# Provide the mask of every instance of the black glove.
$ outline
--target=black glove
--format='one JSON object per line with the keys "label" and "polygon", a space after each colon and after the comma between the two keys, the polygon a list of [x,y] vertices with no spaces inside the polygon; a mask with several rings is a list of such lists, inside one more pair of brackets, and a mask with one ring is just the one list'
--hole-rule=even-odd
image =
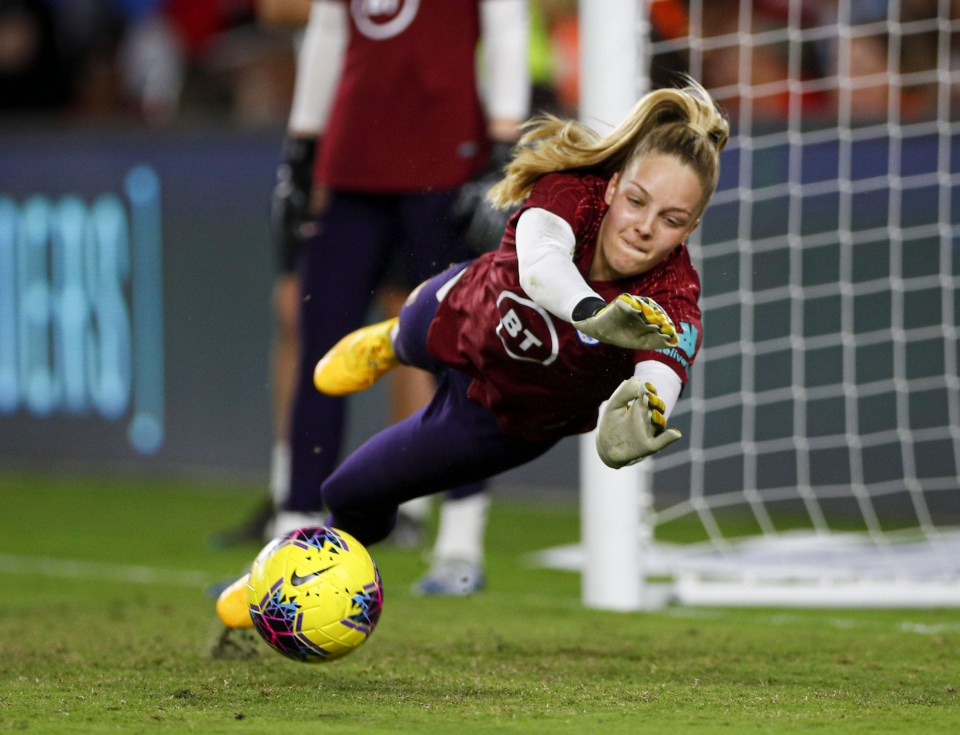
{"label": "black glove", "polygon": [[298,138],[288,136],[283,142],[283,159],[277,170],[277,182],[272,193],[271,208],[271,229],[273,238],[281,263],[286,270],[291,270],[304,237],[304,227],[311,222],[310,203],[312,188],[314,161],[318,144],[315,138]]}
{"label": "black glove", "polygon": [[483,171],[462,186],[451,210],[451,216],[466,246],[472,251],[478,254],[496,249],[499,245],[509,218],[513,212],[494,209],[486,198],[487,191],[504,176],[504,169],[510,161],[514,143],[501,141],[492,141],[487,164]]}

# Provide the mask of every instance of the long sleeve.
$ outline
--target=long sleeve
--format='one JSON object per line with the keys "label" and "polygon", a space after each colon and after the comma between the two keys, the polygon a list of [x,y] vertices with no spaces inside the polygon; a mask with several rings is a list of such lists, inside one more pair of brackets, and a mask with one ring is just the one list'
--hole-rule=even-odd
{"label": "long sleeve", "polygon": [[572,228],[564,219],[544,209],[531,208],[521,214],[516,227],[516,244],[520,283],[527,295],[552,314],[568,322],[572,320],[573,309],[586,297],[602,298],[587,283],[572,260],[576,241]]}
{"label": "long sleeve", "polygon": [[290,133],[299,137],[308,137],[321,134],[327,123],[335,92],[341,73],[349,29],[346,5],[329,0],[315,0],[312,5],[309,21],[305,31],[299,54],[294,94],[288,128]]}
{"label": "long sleeve", "polygon": [[508,119],[521,122],[529,116],[531,89],[530,70],[528,61],[530,25],[528,0],[483,0],[480,5],[482,51],[480,64],[481,84],[486,114],[488,118]]}

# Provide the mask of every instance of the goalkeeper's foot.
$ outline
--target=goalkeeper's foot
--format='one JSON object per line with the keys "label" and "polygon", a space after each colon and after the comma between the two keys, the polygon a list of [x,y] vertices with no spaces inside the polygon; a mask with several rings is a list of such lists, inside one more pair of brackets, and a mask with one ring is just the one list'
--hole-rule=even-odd
{"label": "goalkeeper's foot", "polygon": [[247,598],[247,583],[250,577],[249,572],[235,581],[220,593],[216,603],[216,614],[225,627],[230,629],[253,628],[253,623]]}
{"label": "goalkeeper's foot", "polygon": [[391,333],[399,319],[394,318],[360,329],[342,338],[318,363],[314,372],[314,383],[317,390],[327,395],[342,396],[365,390],[370,387],[381,377],[399,364],[392,345]]}

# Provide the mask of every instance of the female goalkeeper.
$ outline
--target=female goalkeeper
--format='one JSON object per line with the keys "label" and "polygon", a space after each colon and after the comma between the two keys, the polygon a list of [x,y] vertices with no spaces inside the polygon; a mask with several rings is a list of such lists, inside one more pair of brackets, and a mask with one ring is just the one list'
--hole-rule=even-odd
{"label": "female goalkeeper", "polygon": [[[605,464],[617,468],[639,461],[681,438],[679,432],[666,426],[702,340],[699,278],[683,243],[700,222],[719,177],[719,154],[728,139],[729,125],[705,89],[691,80],[684,89],[661,89],[646,94],[618,127],[603,137],[578,123],[544,116],[528,123],[503,180],[490,191],[491,200],[499,207],[522,205],[510,219],[498,250],[454,266],[420,285],[410,296],[399,317],[348,334],[317,364],[313,380],[319,391],[339,396],[363,390],[400,362],[434,372],[439,386],[431,403],[415,415],[376,434],[341,463],[322,485],[323,500],[330,512],[327,522],[369,545],[386,538],[394,525],[398,506],[407,500],[482,480],[537,458],[563,437],[588,431],[598,425],[598,407],[608,401],[599,419],[596,447]],[[216,610],[227,627],[250,626],[244,577],[221,594]]]}
{"label": "female goalkeeper", "polygon": [[339,396],[365,389],[399,362],[433,371],[439,381],[436,396],[423,411],[375,435],[347,458],[322,485],[322,497],[331,514],[327,522],[370,545],[389,535],[399,503],[489,477],[535,459],[564,437],[597,427],[599,405],[608,402],[599,420],[597,450],[605,463],[616,468],[642,460],[681,437],[665,423],[679,396],[702,339],[699,280],[684,243],[701,219],[719,179],[719,154],[728,139],[729,125],[705,89],[691,80],[684,89],[660,89],[646,94],[617,128],[603,137],[576,122],[547,117],[531,120],[502,181],[489,194],[496,206],[522,205],[510,220],[498,250],[453,267],[421,285],[408,300],[399,317],[346,335],[317,365],[314,380],[319,391]]}
{"label": "female goalkeeper", "polygon": [[[405,501],[484,479],[535,459],[565,436],[589,431],[598,424],[598,406],[608,401],[599,419],[597,450],[605,463],[616,468],[642,460],[681,437],[666,425],[702,340],[698,277],[683,242],[698,225],[719,179],[719,154],[728,139],[729,126],[706,91],[692,80],[684,89],[662,89],[646,94],[618,127],[602,138],[576,122],[547,117],[529,122],[504,179],[489,194],[497,206],[522,205],[510,219],[498,250],[453,267],[424,283],[411,294],[399,317],[357,331],[340,340],[315,367],[314,382],[321,392],[341,396],[364,389],[400,362],[435,372],[439,384],[433,401],[417,414],[376,434],[350,456],[321,484],[323,499],[331,514],[326,521],[368,545],[384,539],[393,527],[398,506]],[[250,626],[244,577],[221,594],[216,611],[227,627]]]}

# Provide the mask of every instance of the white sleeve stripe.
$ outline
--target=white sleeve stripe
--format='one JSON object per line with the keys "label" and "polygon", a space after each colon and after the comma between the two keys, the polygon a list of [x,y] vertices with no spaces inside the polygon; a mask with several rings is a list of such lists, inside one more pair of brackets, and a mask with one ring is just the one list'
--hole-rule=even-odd
{"label": "white sleeve stripe", "polygon": [[318,135],[325,129],[342,68],[349,30],[347,9],[344,4],[327,0],[314,0],[298,57],[295,87],[288,127],[289,132],[305,137],[309,134]]}
{"label": "white sleeve stripe", "polygon": [[602,298],[587,283],[574,264],[572,259],[576,243],[575,235],[570,224],[558,215],[540,208],[530,208],[521,214],[516,227],[516,243],[520,284],[529,297],[552,314],[566,321],[571,321],[573,309],[583,298],[592,297]]}
{"label": "white sleeve stripe", "polygon": [[636,364],[634,374],[639,380],[653,384],[656,388],[658,395],[665,405],[664,415],[667,419],[679,400],[682,387],[681,377],[669,366],[661,362],[653,360],[646,360]]}

